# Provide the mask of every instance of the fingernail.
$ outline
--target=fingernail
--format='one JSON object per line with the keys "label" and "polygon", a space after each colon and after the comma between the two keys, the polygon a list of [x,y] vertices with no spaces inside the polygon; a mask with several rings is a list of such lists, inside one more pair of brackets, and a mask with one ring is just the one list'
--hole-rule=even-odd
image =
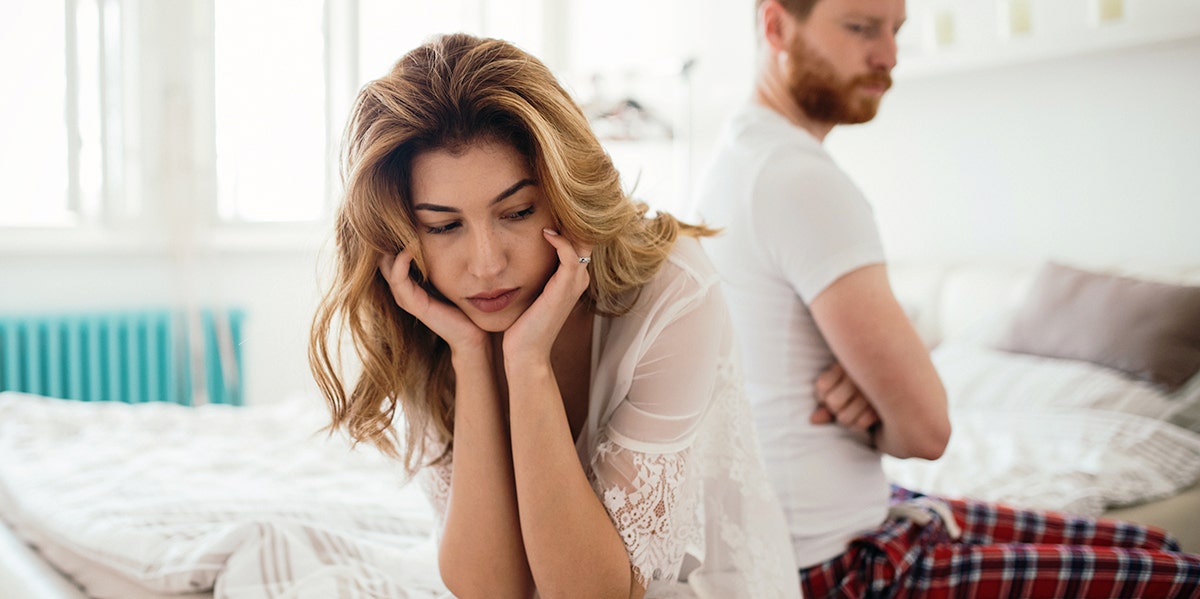
{"label": "fingernail", "polygon": [[542,230],[546,233],[546,234],[554,236],[558,236],[559,234],[558,232],[551,229],[546,228]]}

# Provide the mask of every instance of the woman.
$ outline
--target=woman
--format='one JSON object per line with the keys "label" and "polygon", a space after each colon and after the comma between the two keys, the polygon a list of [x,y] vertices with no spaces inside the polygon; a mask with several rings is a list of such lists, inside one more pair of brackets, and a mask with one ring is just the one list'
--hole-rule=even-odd
{"label": "woman", "polygon": [[[315,318],[310,353],[314,372],[332,411],[333,425],[400,458],[410,474],[420,471],[440,521],[438,558],[443,581],[458,597],[641,597],[681,591],[703,597],[795,597],[800,592],[781,514],[765,478],[733,358],[730,323],[712,270],[695,237],[710,233],[661,213],[654,219],[622,193],[617,174],[579,109],[540,61],[504,42],[458,34],[442,37],[406,54],[389,74],[361,90],[348,127],[343,169],[346,192],[337,220],[337,275]],[[343,334],[350,338],[362,370],[352,382],[344,375],[338,351]]]}

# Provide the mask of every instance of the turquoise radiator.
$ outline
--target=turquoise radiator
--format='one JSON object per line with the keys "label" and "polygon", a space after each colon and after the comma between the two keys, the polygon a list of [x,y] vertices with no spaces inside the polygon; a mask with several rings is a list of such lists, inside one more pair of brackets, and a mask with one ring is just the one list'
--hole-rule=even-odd
{"label": "turquoise radiator", "polygon": [[68,399],[92,401],[107,400],[130,402],[162,401],[189,405],[203,403],[243,404],[242,331],[244,312],[237,309],[186,311],[167,309],[95,313],[0,316],[0,390],[12,390]]}

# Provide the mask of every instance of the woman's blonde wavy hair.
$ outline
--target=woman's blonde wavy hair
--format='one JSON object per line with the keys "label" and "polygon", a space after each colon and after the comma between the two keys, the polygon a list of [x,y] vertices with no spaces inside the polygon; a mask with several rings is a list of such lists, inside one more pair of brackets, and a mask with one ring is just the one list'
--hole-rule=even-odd
{"label": "woman's blonde wavy hair", "polygon": [[[710,229],[682,223],[664,212],[648,218],[646,205],[632,201],[621,189],[617,171],[590,128],[585,115],[540,61],[505,41],[455,34],[440,37],[404,55],[388,75],[367,84],[357,96],[343,141],[342,181],[346,192],[336,216],[336,255],[334,281],[317,309],[312,326],[309,350],[310,366],[332,413],[331,430],[345,429],[356,442],[367,442],[398,458],[410,474],[425,465],[445,459],[452,446],[455,380],[447,344],[416,319],[399,308],[377,266],[380,257],[411,248],[417,277],[425,270],[425,257],[418,242],[410,195],[411,162],[418,153],[439,149],[456,152],[479,140],[508,142],[528,160],[562,234],[572,241],[592,245],[591,282],[582,300],[593,313],[619,317],[631,308],[641,287],[659,270],[679,234],[698,236],[710,234]],[[341,358],[343,336],[348,335],[362,370],[354,381],[348,380]]]}

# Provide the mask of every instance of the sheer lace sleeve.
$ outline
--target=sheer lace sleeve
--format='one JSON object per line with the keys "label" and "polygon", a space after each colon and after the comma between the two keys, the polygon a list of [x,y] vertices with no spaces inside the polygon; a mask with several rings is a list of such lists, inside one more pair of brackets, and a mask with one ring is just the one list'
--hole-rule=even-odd
{"label": "sheer lace sleeve", "polygon": [[702,543],[698,511],[700,490],[691,447],[712,399],[723,335],[717,310],[723,307],[718,292],[693,278],[687,278],[651,297],[660,303],[649,310],[661,317],[647,323],[644,348],[633,371],[629,389],[598,433],[589,468],[592,483],[626,545],[635,577],[649,592],[659,586],[668,586],[687,574],[683,571],[684,555]]}
{"label": "sheer lace sleeve", "polygon": [[452,463],[448,460],[440,464],[427,466],[421,469],[416,475],[416,480],[427,497],[433,512],[439,537],[444,524],[451,484]]}
{"label": "sheer lace sleeve", "polygon": [[646,587],[647,597],[686,596],[707,599],[798,599],[799,582],[783,514],[764,471],[744,389],[732,326],[718,283],[695,240],[681,239],[664,271],[645,289],[634,310],[612,323],[594,382],[594,400],[605,404],[588,456],[588,473],[593,486],[625,544],[635,578]]}
{"label": "sheer lace sleeve", "polygon": [[627,548],[634,577],[643,588],[650,589],[652,583],[676,581],[679,577],[689,534],[694,538],[696,530],[694,493],[687,493],[688,450],[657,455],[627,450],[602,435],[594,454],[591,481]]}

